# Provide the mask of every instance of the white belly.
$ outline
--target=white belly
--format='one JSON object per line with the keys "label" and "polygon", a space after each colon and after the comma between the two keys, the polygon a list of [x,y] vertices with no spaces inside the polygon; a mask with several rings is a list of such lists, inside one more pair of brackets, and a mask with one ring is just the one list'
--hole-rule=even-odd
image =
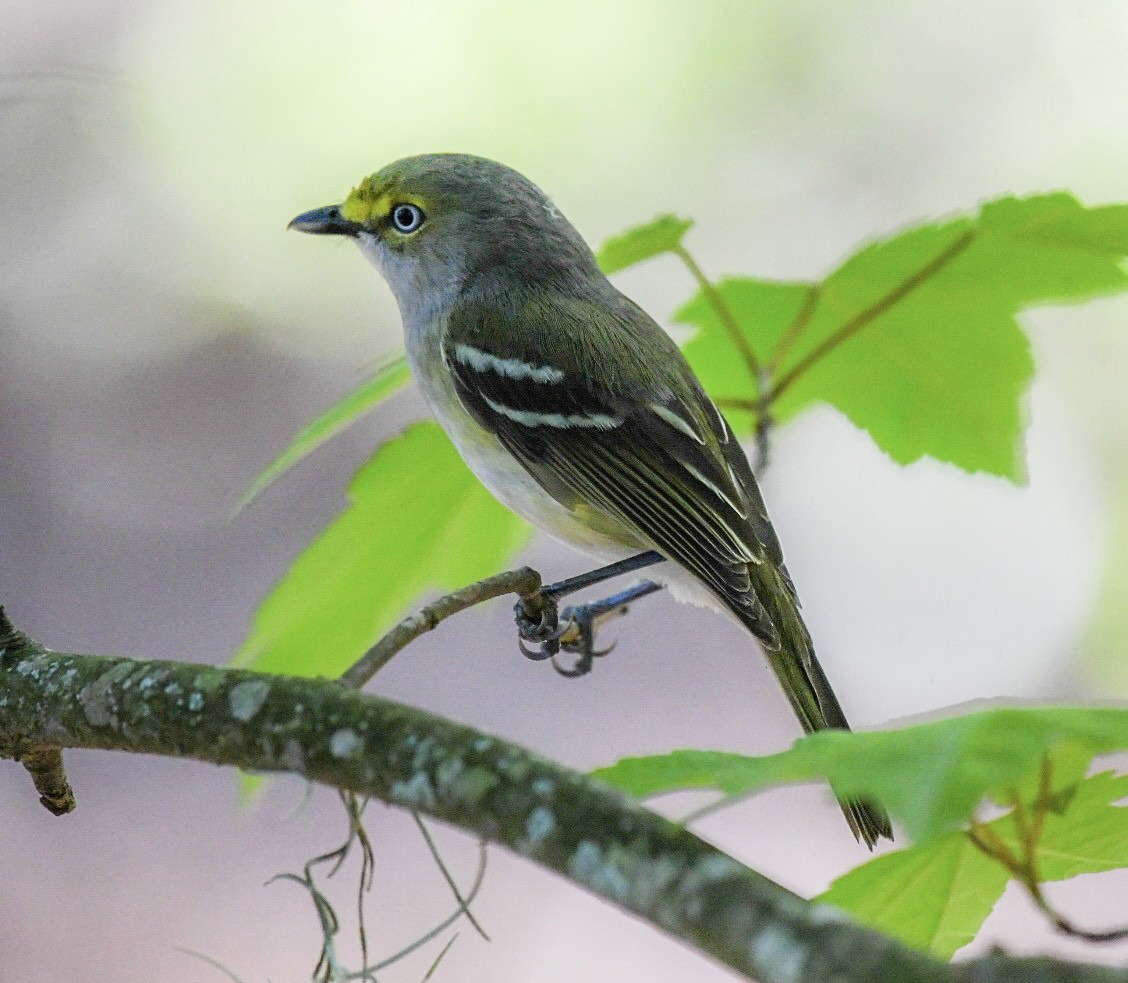
{"label": "white belly", "polygon": [[[607,564],[655,547],[630,529],[615,524],[609,517],[603,517],[598,529],[583,521],[545,491],[491,433],[481,426],[460,403],[447,376],[441,350],[442,325],[423,317],[416,323],[419,334],[408,347],[408,359],[414,378],[430,408],[469,468],[499,501],[538,528],[562,542],[579,549]],[[665,585],[675,599],[731,614],[700,581],[679,565],[667,562],[645,570],[642,575]]]}
{"label": "white belly", "polygon": [[624,528],[617,535],[606,526],[600,530],[593,529],[545,491],[493,435],[482,427],[464,408],[446,379],[439,373],[445,373],[441,358],[425,357],[418,351],[408,357],[414,377],[433,413],[470,469],[498,500],[536,527],[557,539],[609,562],[634,554],[647,547]]}

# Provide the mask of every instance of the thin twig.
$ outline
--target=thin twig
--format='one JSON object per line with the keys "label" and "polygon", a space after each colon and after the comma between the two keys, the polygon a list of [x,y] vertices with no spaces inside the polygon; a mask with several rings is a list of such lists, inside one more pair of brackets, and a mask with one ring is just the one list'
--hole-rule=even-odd
{"label": "thin twig", "polygon": [[758,386],[759,393],[756,400],[755,453],[752,467],[756,477],[762,479],[770,463],[770,437],[775,424],[772,408],[774,393],[771,370],[761,369]]}
{"label": "thin twig", "polygon": [[433,978],[433,976],[442,961],[448,953],[458,937],[458,932],[449,939],[430,966],[421,983],[426,983]]}
{"label": "thin twig", "polygon": [[[375,980],[374,974],[400,960],[435,938],[453,924],[461,916],[465,916],[483,938],[489,941],[489,937],[468,907],[480,888],[485,871],[486,858],[485,843],[481,842],[479,866],[470,892],[464,896],[444,863],[432,838],[417,811],[411,810],[414,819],[435,862],[456,900],[458,909],[430,930],[394,954],[372,966],[368,966],[368,948],[363,908],[364,893],[371,887],[374,868],[374,860],[371,844],[360,817],[368,800],[361,801],[353,792],[341,790],[340,795],[348,816],[349,828],[346,840],[337,848],[313,858],[304,865],[302,875],[287,873],[278,874],[266,883],[284,880],[300,884],[310,895],[322,932],[321,954],[312,976],[323,983],[332,983],[339,980]],[[340,920],[331,902],[317,886],[314,877],[314,867],[332,862],[328,877],[333,877],[347,858],[355,841],[362,846],[362,864],[357,899],[362,969],[352,972],[342,965],[336,952],[335,939],[340,930]]]}
{"label": "thin twig", "polygon": [[[400,651],[421,635],[432,630],[444,620],[470,607],[505,594],[516,593],[526,602],[535,605],[542,582],[539,574],[527,566],[473,583],[442,597],[405,618],[388,632],[339,678],[341,682],[353,688],[361,688]],[[483,938],[489,938],[468,907],[469,899],[464,899],[441,859],[428,831],[417,814],[413,815],[438,867],[460,906],[458,912],[401,952],[373,967],[367,967],[367,939],[363,911],[363,893],[371,885],[372,865],[371,846],[360,820],[355,798],[349,792],[346,806],[350,819],[350,836],[341,849],[321,859],[338,856],[332,875],[343,861],[355,836],[365,849],[357,900],[359,929],[363,968],[357,976],[364,979],[406,955],[447,928],[459,914],[464,914]],[[335,964],[331,935],[324,932],[328,925],[320,909],[322,896],[314,888],[308,864],[305,883],[318,907],[325,937],[321,964],[332,970]]]}
{"label": "thin twig", "polygon": [[371,967],[366,967],[364,972],[375,973],[397,962],[432,940],[452,925],[466,913],[467,906],[475,899],[484,880],[487,858],[486,845],[484,841],[480,845],[479,864],[473,884],[465,896],[465,901],[459,904],[459,908],[441,923],[425,934],[393,955]]}
{"label": "thin twig", "polygon": [[367,964],[368,944],[366,924],[364,912],[364,896],[373,887],[375,868],[375,857],[373,848],[362,820],[363,812],[369,800],[366,796],[362,801],[353,791],[341,792],[341,797],[348,813],[350,826],[350,838],[346,843],[340,858],[328,876],[333,876],[344,862],[348,847],[354,836],[361,847],[361,867],[357,885],[357,923],[362,965]]}
{"label": "thin twig", "polygon": [[300,885],[308,891],[313,901],[322,932],[322,949],[312,975],[314,979],[324,981],[339,979],[344,971],[337,959],[333,940],[339,929],[339,920],[331,904],[325,896],[316,886],[309,873],[307,864],[306,877],[290,873],[278,874],[268,880],[267,885],[280,881],[290,881]]}
{"label": "thin twig", "polygon": [[709,279],[684,246],[678,244],[672,250],[683,262],[700,287],[701,291],[714,309],[723,327],[740,354],[744,362],[753,383],[759,379],[760,361],[740,327],[731,309],[724,300],[716,286]]}
{"label": "thin twig", "polygon": [[1039,786],[1039,791],[1033,823],[1030,832],[1030,851],[1033,852],[1043,833],[1046,819],[1050,811],[1052,795],[1052,771],[1048,755],[1043,755],[1040,767]]}
{"label": "thin twig", "polygon": [[205,954],[189,948],[178,946],[173,946],[174,950],[191,957],[197,959],[214,968],[225,975],[235,983],[244,983],[239,977],[227,967],[213,958]]}
{"label": "thin twig", "polygon": [[981,852],[1002,864],[1013,877],[1018,880],[1023,880],[1025,871],[1021,862],[1010,850],[998,835],[986,825],[973,821],[968,829],[967,834],[970,840]]}
{"label": "thin twig", "polygon": [[1035,803],[1032,817],[1027,815],[1027,808],[1017,789],[1011,789],[1012,820],[1015,826],[1016,838],[1022,850],[1022,856],[1016,855],[990,827],[976,821],[972,822],[967,834],[972,844],[987,856],[1003,865],[1010,875],[1022,885],[1039,911],[1061,932],[1073,937],[1096,943],[1118,942],[1128,938],[1128,927],[1103,931],[1091,931],[1080,928],[1060,914],[1050,903],[1043,891],[1037,863],[1038,848],[1052,800],[1051,768],[1048,759],[1044,756],[1041,765],[1038,796]]}
{"label": "thin twig", "polygon": [[402,620],[385,635],[339,678],[341,683],[354,688],[362,687],[401,650],[421,635],[432,630],[444,620],[468,608],[490,599],[514,592],[524,599],[535,594],[541,586],[540,574],[530,568],[523,567],[482,580],[444,596]]}
{"label": "thin twig", "polygon": [[911,292],[929,280],[970,246],[976,235],[975,230],[968,230],[945,249],[916,272],[907,277],[885,295],[850,319],[833,334],[807,354],[777,381],[774,387],[774,394],[776,398],[821,359],[890,309]]}
{"label": "thin twig", "polygon": [[1036,879],[1034,866],[1031,859],[1037,847],[1037,840],[1031,834],[1033,828],[1028,820],[1026,806],[1017,788],[1012,788],[1010,792],[1011,802],[1013,807],[1012,818],[1015,828],[1018,842],[1022,848],[1023,854],[1021,861],[1024,870],[1028,872],[1032,881]]}
{"label": "thin twig", "polygon": [[333,863],[327,876],[331,878],[339,871],[350,853],[353,842],[359,842],[362,851],[361,868],[357,897],[359,935],[362,954],[362,965],[367,962],[367,941],[363,909],[363,897],[366,890],[371,888],[374,869],[374,857],[370,840],[360,818],[368,800],[359,798],[354,792],[339,789],[338,793],[346,810],[349,827],[345,841],[337,848],[310,859],[303,867],[303,876],[286,873],[271,878],[268,884],[278,880],[289,880],[304,886],[310,894],[322,931],[322,950],[312,976],[326,983],[345,978],[347,971],[340,963],[336,954],[334,939],[340,928],[339,919],[330,901],[316,886],[313,871],[316,866]]}
{"label": "thin twig", "polygon": [[760,403],[759,399],[750,399],[742,397],[720,397],[713,400],[720,409],[730,409],[753,413],[759,413]]}
{"label": "thin twig", "polygon": [[489,936],[482,927],[468,907],[467,902],[462,896],[457,885],[442,859],[434,840],[418,812],[412,809],[412,816],[435,862],[453,895],[467,918],[482,938],[486,941],[491,941]]}

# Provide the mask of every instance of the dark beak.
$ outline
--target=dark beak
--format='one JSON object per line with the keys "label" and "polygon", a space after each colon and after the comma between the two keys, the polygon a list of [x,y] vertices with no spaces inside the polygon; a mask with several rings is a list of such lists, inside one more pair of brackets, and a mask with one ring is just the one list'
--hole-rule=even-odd
{"label": "dark beak", "polygon": [[332,205],[312,210],[299,215],[289,222],[287,228],[311,234],[355,236],[364,228],[362,224],[347,220],[340,214],[340,205]]}

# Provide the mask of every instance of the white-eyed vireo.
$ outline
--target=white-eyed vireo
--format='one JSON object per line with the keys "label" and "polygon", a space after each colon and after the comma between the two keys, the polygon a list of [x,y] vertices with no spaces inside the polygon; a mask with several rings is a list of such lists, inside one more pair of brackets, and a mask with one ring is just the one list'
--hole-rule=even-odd
{"label": "white-eyed vireo", "polygon": [[[815,654],[747,456],[673,341],[646,313],[609,283],[583,239],[543,192],[511,168],[472,155],[440,154],[403,158],[363,181],[343,203],[301,214],[290,225],[303,232],[351,236],[388,282],[400,306],[410,367],[434,413],[471,469],[502,502],[546,532],[609,562],[652,550],[662,562],[656,577],[679,599],[702,603],[734,617],[758,638],[805,731],[849,726]],[[868,845],[891,832],[886,815],[872,802],[842,802],[851,830]]]}

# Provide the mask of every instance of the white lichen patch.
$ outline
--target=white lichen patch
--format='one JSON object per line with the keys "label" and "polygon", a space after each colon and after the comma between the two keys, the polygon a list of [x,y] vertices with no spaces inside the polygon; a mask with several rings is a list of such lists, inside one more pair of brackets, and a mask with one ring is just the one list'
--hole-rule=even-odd
{"label": "white lichen patch", "polygon": [[159,668],[145,673],[138,683],[138,689],[141,693],[146,694],[160,686],[169,676],[169,670],[163,668]]}
{"label": "white lichen patch", "polygon": [[743,877],[747,871],[739,862],[730,857],[719,854],[711,854],[702,857],[685,870],[678,887],[682,902],[682,912],[685,917],[694,922],[702,916],[702,907],[706,889],[711,885],[727,879]]}
{"label": "white lichen patch", "polygon": [[298,772],[305,772],[305,752],[300,742],[295,738],[289,738],[278,760],[283,767]]}
{"label": "white lichen patch", "polygon": [[94,727],[110,726],[116,728],[118,724],[116,712],[116,705],[112,697],[114,687],[127,678],[133,669],[129,663],[119,663],[82,688],[79,694],[79,702],[88,721]]}
{"label": "white lichen patch", "polygon": [[532,791],[538,798],[551,798],[555,790],[555,784],[553,780],[546,777],[535,779],[531,786]]}
{"label": "white lichen patch", "polygon": [[802,981],[807,958],[807,951],[790,931],[778,925],[768,924],[753,936],[749,943],[749,959],[753,969],[770,968],[774,978],[786,983]]}
{"label": "white lichen patch", "polygon": [[430,758],[435,745],[434,739],[428,737],[421,737],[415,745],[412,762],[413,768],[417,770],[425,768],[430,762]]}
{"label": "white lichen patch", "polygon": [[193,712],[197,712],[203,708],[205,701],[204,695],[198,692],[193,692],[189,697],[187,704],[188,709]]}
{"label": "white lichen patch", "polygon": [[437,801],[434,789],[428,775],[424,772],[418,772],[409,779],[393,782],[390,791],[393,800],[397,800],[405,805],[428,809],[433,809]]}
{"label": "white lichen patch", "polygon": [[743,877],[748,870],[737,861],[730,857],[720,854],[709,854],[696,861],[687,872],[686,878],[687,886],[696,891],[700,891],[705,885],[730,878],[737,877]]}
{"label": "white lichen patch", "polygon": [[521,757],[499,759],[497,764],[498,770],[506,776],[507,782],[518,785],[524,784],[528,777],[531,769],[530,763]]}
{"label": "white lichen patch", "polygon": [[333,732],[330,738],[330,753],[334,758],[341,759],[353,756],[362,746],[361,737],[351,728],[341,728]]}
{"label": "white lichen patch", "polygon": [[440,786],[445,799],[462,803],[473,808],[479,806],[482,800],[495,789],[499,782],[497,777],[491,770],[481,767],[473,767],[461,771],[455,779],[445,786]]}
{"label": "white lichen patch", "polygon": [[552,811],[544,806],[538,806],[529,813],[525,826],[525,838],[530,848],[537,848],[548,837],[554,833],[557,827],[557,821]]}
{"label": "white lichen patch", "polygon": [[682,864],[676,859],[665,856],[657,856],[640,863],[634,871],[631,886],[631,894],[632,904],[645,909],[657,908],[661,904],[673,900],[671,888],[678,880],[684,869]]}
{"label": "white lichen patch", "polygon": [[435,781],[440,789],[452,785],[464,771],[464,765],[462,759],[458,757],[448,757],[439,764],[435,773]]}
{"label": "white lichen patch", "polygon": [[262,707],[269,693],[270,687],[265,680],[248,680],[237,684],[231,689],[228,696],[230,712],[232,717],[242,722],[250,721]]}
{"label": "white lichen patch", "polygon": [[591,840],[583,840],[578,845],[568,863],[568,869],[571,876],[606,897],[622,902],[628,898],[631,886],[629,880],[614,862],[605,856],[599,844]]}

